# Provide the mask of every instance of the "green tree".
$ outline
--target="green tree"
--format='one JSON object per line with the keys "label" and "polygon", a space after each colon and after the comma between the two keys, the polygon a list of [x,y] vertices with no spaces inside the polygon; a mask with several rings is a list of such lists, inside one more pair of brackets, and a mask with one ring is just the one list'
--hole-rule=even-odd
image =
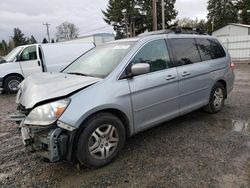
{"label": "green tree", "polygon": [[202,19],[200,21],[197,17],[195,20],[188,18],[183,18],[177,21],[178,27],[190,28],[194,28],[202,30],[202,31],[207,32],[207,25],[206,20]]}
{"label": "green tree", "polygon": [[52,37],[51,43],[55,43],[55,41]]}
{"label": "green tree", "polygon": [[18,28],[14,28],[14,36],[12,38],[14,44],[14,48],[15,47],[22,45],[25,45],[26,43],[27,42],[25,37],[21,30]]}
{"label": "green tree", "polygon": [[128,0],[119,0],[121,1],[115,0],[109,0],[108,6],[105,12],[103,9],[102,12],[104,16],[104,21],[110,25],[112,25],[114,30],[116,31],[116,36],[119,36],[116,38],[122,38],[126,37],[126,31],[128,27],[126,27],[129,20],[130,13],[132,9],[130,6],[130,4],[126,4],[126,2],[128,2]]}
{"label": "green tree", "polygon": [[[8,43],[8,52],[9,52],[15,48],[15,45],[13,39],[10,39]],[[26,44],[26,43],[25,42],[25,44]]]}
{"label": "green tree", "polygon": [[240,11],[240,23],[245,24],[250,24],[250,0],[242,0],[238,2],[238,7]]}
{"label": "green tree", "polygon": [[[127,37],[127,30],[131,37],[133,28],[136,35],[141,33],[145,31],[145,30],[152,31],[153,26],[152,25],[152,0],[109,0],[108,6],[106,10],[102,12],[104,16],[104,21],[109,24],[112,25],[117,34],[116,33],[117,38],[122,38]],[[170,21],[176,17],[177,12],[174,8],[175,0],[165,0],[165,23],[167,27],[170,25]],[[158,29],[162,29],[161,22],[161,7],[160,3],[157,3],[157,10],[158,26],[157,24]]]}
{"label": "green tree", "polygon": [[34,36],[32,35],[31,34],[30,43],[32,44],[36,44],[37,42]]}
{"label": "green tree", "polygon": [[48,43],[48,40],[45,38],[44,37],[42,43]]}
{"label": "green tree", "polygon": [[6,40],[2,40],[2,42],[0,44],[0,55],[6,55],[8,52],[8,46],[6,42],[4,41]]}
{"label": "green tree", "polygon": [[[0,57],[4,55],[5,53],[4,52],[4,48],[2,42],[0,42]],[[1,60],[0,59],[0,61],[1,61]]]}
{"label": "green tree", "polygon": [[[176,0],[164,0],[165,19],[165,24],[166,28],[172,27],[171,22],[174,18],[175,19],[178,14],[177,10],[175,10],[174,5],[175,7]],[[152,14],[152,0],[144,0],[146,1],[142,1],[142,6],[144,11],[145,9],[147,13],[146,18],[146,22],[148,31],[152,31],[153,30],[152,19],[153,21]],[[157,1],[157,28],[158,30],[162,29],[162,10],[161,1]]]}
{"label": "green tree", "polygon": [[206,32],[208,32],[208,30],[207,21],[205,19],[201,19],[197,24],[196,28],[198,28]]}
{"label": "green tree", "polygon": [[209,33],[213,33],[212,32],[225,26],[229,23],[237,23],[238,21],[238,9],[236,5],[235,1],[231,0],[208,0],[208,8],[207,6],[208,12],[208,16],[207,14],[208,22],[208,27]]}

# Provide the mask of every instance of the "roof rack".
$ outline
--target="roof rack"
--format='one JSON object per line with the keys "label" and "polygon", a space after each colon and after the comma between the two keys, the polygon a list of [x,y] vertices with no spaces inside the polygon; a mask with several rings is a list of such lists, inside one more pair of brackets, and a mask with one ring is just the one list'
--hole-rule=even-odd
{"label": "roof rack", "polygon": [[172,33],[175,34],[187,34],[204,35],[209,35],[206,32],[201,29],[197,28],[183,28],[178,27],[169,29],[163,30],[161,30],[149,32],[143,33],[137,36],[139,36],[140,37],[153,35],[168,34]]}

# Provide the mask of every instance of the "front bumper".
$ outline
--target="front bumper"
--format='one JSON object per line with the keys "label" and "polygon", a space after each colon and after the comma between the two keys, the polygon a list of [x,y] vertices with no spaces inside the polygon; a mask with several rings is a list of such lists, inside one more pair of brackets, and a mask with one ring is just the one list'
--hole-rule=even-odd
{"label": "front bumper", "polygon": [[72,148],[74,137],[75,132],[73,131],[71,132],[64,129],[58,127],[56,124],[47,126],[38,126],[26,125],[23,123],[26,116],[21,113],[17,113],[10,116],[11,120],[20,123],[21,132],[23,144],[27,147],[28,147],[33,151],[35,151],[40,155],[45,158],[49,159],[50,162],[56,162],[66,160],[71,160]]}
{"label": "front bumper", "polygon": [[66,160],[67,156],[69,135],[63,133],[64,130],[60,128],[56,128],[48,130],[36,129],[32,129],[28,127],[24,126],[22,126],[21,131],[22,135],[22,139],[25,146],[30,147],[31,147],[32,150],[36,151],[42,156],[46,158],[51,162],[56,162],[64,160]]}
{"label": "front bumper", "polygon": [[21,124],[21,128],[22,140],[25,146],[30,147],[33,151],[37,151],[39,154],[45,158],[49,159],[50,162],[56,162],[64,160],[66,160],[67,156],[69,135],[65,134],[63,129],[59,128],[48,129],[44,128],[31,128]]}

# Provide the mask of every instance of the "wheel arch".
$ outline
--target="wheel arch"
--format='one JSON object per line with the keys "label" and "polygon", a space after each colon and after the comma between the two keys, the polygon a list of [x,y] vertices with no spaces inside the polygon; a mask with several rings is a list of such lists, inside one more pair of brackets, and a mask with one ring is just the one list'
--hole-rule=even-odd
{"label": "wheel arch", "polygon": [[101,113],[110,113],[119,118],[122,122],[124,126],[126,133],[126,137],[128,137],[132,134],[130,126],[129,120],[125,113],[122,111],[116,108],[105,108],[107,109],[103,109],[90,113],[92,114],[88,114],[88,116],[83,120],[82,121],[79,127],[77,132],[81,132],[85,127],[84,123],[90,118],[95,115]]}
{"label": "wheel arch", "polygon": [[118,109],[114,108],[107,108],[105,109],[99,110],[94,112],[90,114],[83,120],[82,120],[81,124],[77,130],[74,134],[71,147],[70,147],[68,155],[68,159],[70,160],[74,159],[74,152],[76,151],[77,145],[78,140],[81,133],[84,129],[85,128],[85,124],[84,124],[88,119],[97,114],[102,113],[110,113],[114,115],[120,119],[123,123],[125,130],[126,138],[130,137],[132,134],[132,129],[131,131],[129,120],[125,113]]}
{"label": "wheel arch", "polygon": [[220,79],[218,80],[217,81],[217,82],[222,84],[224,86],[225,90],[225,98],[227,98],[227,84],[225,80],[224,79]]}
{"label": "wheel arch", "polygon": [[23,79],[24,79],[23,75],[22,75],[19,73],[12,73],[5,75],[3,78],[3,82],[5,82],[6,78],[10,77],[11,76],[17,76],[22,78]]}
{"label": "wheel arch", "polygon": [[21,78],[21,81],[24,80],[23,74],[22,76],[20,73],[12,73],[5,75],[3,78],[2,83],[2,87],[4,91],[9,93],[10,92],[17,92],[15,91],[10,91],[6,86],[7,82],[6,84],[6,80],[10,77],[13,76]]}

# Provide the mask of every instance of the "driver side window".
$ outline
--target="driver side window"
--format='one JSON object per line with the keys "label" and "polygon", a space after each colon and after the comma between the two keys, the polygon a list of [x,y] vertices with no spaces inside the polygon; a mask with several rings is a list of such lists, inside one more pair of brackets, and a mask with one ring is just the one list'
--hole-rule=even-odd
{"label": "driver side window", "polygon": [[36,46],[28,46],[30,47],[26,47],[23,51],[20,56],[20,61],[26,61],[35,60],[37,59]]}
{"label": "driver side window", "polygon": [[150,66],[150,72],[153,72],[163,70],[172,67],[167,47],[165,41],[166,40],[161,39],[160,40],[156,40],[148,43],[143,47],[140,50],[135,56],[132,61],[132,66],[133,64],[142,63],[148,63]]}

